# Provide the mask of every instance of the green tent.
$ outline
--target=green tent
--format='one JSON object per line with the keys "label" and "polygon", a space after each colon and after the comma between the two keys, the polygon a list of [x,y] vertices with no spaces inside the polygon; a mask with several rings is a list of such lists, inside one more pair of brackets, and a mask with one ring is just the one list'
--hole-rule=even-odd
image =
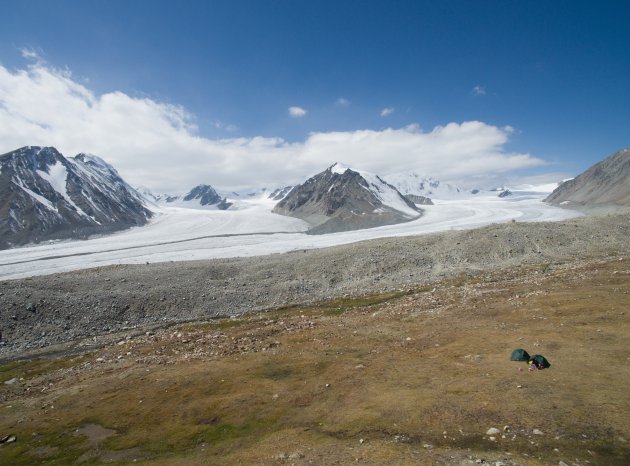
{"label": "green tent", "polygon": [[543,369],[548,368],[550,367],[550,363],[548,361],[544,356],[540,355],[533,355],[529,360],[529,365],[533,365],[534,366],[538,369]]}
{"label": "green tent", "polygon": [[527,361],[531,358],[527,351],[521,348],[520,348],[513,350],[511,357],[511,361]]}

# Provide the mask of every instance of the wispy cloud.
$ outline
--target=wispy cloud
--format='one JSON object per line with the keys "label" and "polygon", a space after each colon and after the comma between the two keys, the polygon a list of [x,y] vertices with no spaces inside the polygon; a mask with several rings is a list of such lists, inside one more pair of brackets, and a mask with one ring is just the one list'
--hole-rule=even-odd
{"label": "wispy cloud", "polygon": [[351,105],[351,102],[347,99],[342,97],[338,99],[337,100],[335,103],[337,106],[344,107]]}
{"label": "wispy cloud", "polygon": [[391,107],[386,107],[381,110],[380,115],[382,117],[386,117],[394,113],[395,109]]}
{"label": "wispy cloud", "polygon": [[20,50],[22,57],[28,60],[35,62],[43,63],[45,61],[42,57],[40,52],[36,51],[35,49],[23,47]]}
{"label": "wispy cloud", "polygon": [[482,96],[486,95],[486,91],[485,87],[480,85],[476,85],[472,90],[472,94],[476,96]]}
{"label": "wispy cloud", "polygon": [[220,189],[233,190],[265,186],[270,187],[300,182],[340,159],[349,165],[383,175],[399,172],[417,172],[448,180],[466,180],[474,177],[495,175],[544,164],[541,160],[524,153],[509,153],[505,148],[512,130],[508,127],[499,127],[476,121],[446,124],[425,132],[416,126],[386,129],[311,133],[304,141],[290,142],[278,137],[248,137],[212,139],[199,135],[194,116],[183,107],[145,98],[137,98],[118,91],[98,95],[74,79],[69,72],[36,62],[24,69],[12,71],[0,66],[0,154],[25,145],[53,145],[66,155],[89,152],[99,155],[117,168],[123,177],[134,185],[145,185],[157,192],[182,192],[197,184],[208,183]]}
{"label": "wispy cloud", "polygon": [[214,120],[216,121],[212,122],[212,126],[213,126],[217,129],[223,130],[232,133],[236,132],[239,130],[238,126],[231,124],[227,124],[219,120]]}
{"label": "wispy cloud", "polygon": [[288,112],[291,117],[297,118],[305,116],[307,114],[307,110],[301,107],[297,106],[293,106],[289,107]]}

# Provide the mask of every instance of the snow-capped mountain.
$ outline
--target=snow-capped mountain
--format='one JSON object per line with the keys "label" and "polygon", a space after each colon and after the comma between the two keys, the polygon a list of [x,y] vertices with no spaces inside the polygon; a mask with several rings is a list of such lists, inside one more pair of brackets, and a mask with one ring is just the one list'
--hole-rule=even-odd
{"label": "snow-capped mountain", "polygon": [[386,181],[395,187],[399,191],[406,196],[420,196],[431,199],[439,199],[444,200],[457,199],[471,194],[454,185],[442,182],[433,178],[419,175],[415,173],[408,174],[396,174],[387,176]]}
{"label": "snow-capped mountain", "polygon": [[271,200],[279,201],[286,197],[289,192],[293,189],[293,186],[287,186],[285,187],[276,189],[271,193],[268,195],[268,199],[273,199]]}
{"label": "snow-capped mountain", "polygon": [[139,188],[145,199],[155,204],[176,207],[181,207],[194,209],[207,208],[212,208],[222,210],[228,209],[232,204],[225,197],[221,197],[211,185],[201,184],[196,186],[186,193],[182,195],[175,195],[163,194],[155,195],[147,188]]}
{"label": "snow-capped mountain", "polygon": [[52,147],[27,146],[0,156],[0,249],[51,239],[74,238],[84,238],[92,234],[107,233],[146,223],[152,214],[145,204],[144,198],[123,180],[115,169],[97,156],[84,154],[66,158]]}
{"label": "snow-capped mountain", "polygon": [[317,234],[360,229],[406,222],[420,216],[422,212],[393,186],[387,183],[378,176],[367,172],[355,170],[338,163],[309,179],[304,183],[293,188],[276,206],[272,212],[292,216],[305,220],[313,226],[308,233]]}
{"label": "snow-capped mountain", "polygon": [[231,205],[226,198],[223,198],[209,185],[202,184],[195,187],[181,198],[184,203],[191,203],[198,204],[201,206],[215,206],[222,211],[228,209]]}

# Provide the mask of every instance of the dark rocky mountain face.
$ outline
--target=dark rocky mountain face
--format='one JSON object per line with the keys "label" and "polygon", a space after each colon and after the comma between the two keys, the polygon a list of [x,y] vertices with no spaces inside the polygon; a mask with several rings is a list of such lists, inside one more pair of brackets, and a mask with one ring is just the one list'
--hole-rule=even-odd
{"label": "dark rocky mountain face", "polygon": [[187,194],[183,198],[184,201],[190,201],[195,199],[199,200],[200,205],[204,206],[207,205],[212,205],[220,203],[222,199],[211,186],[202,184],[195,187]]}
{"label": "dark rocky mountain face", "polygon": [[152,214],[143,204],[142,197],[119,176],[115,169],[97,157],[81,153],[73,158],[66,158],[53,147],[28,146],[0,156],[0,248],[4,249],[13,246],[53,239],[84,238],[93,234],[107,233],[146,223]]}
{"label": "dark rocky mountain face", "polygon": [[415,204],[418,205],[434,205],[433,201],[429,198],[424,196],[412,194],[406,194],[405,197]]}
{"label": "dark rocky mountain face", "polygon": [[293,186],[288,186],[283,188],[279,188],[270,193],[268,197],[270,199],[278,201],[282,200],[293,188]]}
{"label": "dark rocky mountain face", "polygon": [[609,205],[630,206],[630,148],[625,148],[593,166],[575,178],[564,182],[546,198],[545,202],[553,204],[572,206],[596,206]]}
{"label": "dark rocky mountain face", "polygon": [[311,178],[301,185],[295,187],[274,207],[273,212],[303,219],[314,226],[307,233],[318,234],[360,229],[406,222],[420,216],[421,212],[414,204],[394,188],[378,177],[371,175],[369,180],[358,172],[350,169],[340,169],[335,165]]}
{"label": "dark rocky mountain face", "polygon": [[[197,205],[204,206],[215,206],[220,210],[226,210],[233,204],[228,202],[226,198],[222,198],[214,189],[213,186],[202,184],[195,187],[185,195],[181,197],[181,201],[197,206]],[[168,203],[174,203],[180,200],[180,197],[176,196],[167,196],[164,200]]]}

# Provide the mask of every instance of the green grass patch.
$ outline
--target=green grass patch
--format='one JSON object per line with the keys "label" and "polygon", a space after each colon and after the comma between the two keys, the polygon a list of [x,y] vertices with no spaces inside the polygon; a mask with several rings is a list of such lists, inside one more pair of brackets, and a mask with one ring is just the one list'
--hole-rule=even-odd
{"label": "green grass patch", "polygon": [[27,363],[23,361],[14,361],[0,366],[0,384],[15,377],[19,377],[22,374],[21,367]]}
{"label": "green grass patch", "polygon": [[202,443],[208,444],[211,449],[217,451],[227,447],[232,447],[240,442],[246,442],[250,444],[260,439],[273,431],[278,421],[272,419],[253,419],[240,424],[219,422],[208,425],[174,424],[162,426],[159,432],[133,429],[129,429],[127,433],[121,436],[115,435],[105,440],[103,446],[112,451],[119,451],[134,448],[139,448],[143,451],[157,456],[179,454],[189,451]]}
{"label": "green grass patch", "polygon": [[415,290],[406,290],[404,291],[400,291],[383,293],[358,297],[342,298],[328,302],[322,303],[321,307],[328,309],[332,308],[347,309],[367,307],[382,304],[386,302],[398,299],[415,293]]}
{"label": "green grass patch", "polygon": [[[79,457],[89,449],[85,444],[85,439],[79,436],[75,436],[71,430],[65,430],[39,434],[34,436],[29,434],[16,434],[17,440],[14,444],[3,445],[0,449],[0,464],[17,466],[38,464],[57,465],[63,465],[74,464]],[[94,464],[92,461],[87,461],[80,464]]]}
{"label": "green grass patch", "polygon": [[299,314],[312,315],[316,314],[330,316],[338,316],[350,310],[365,308],[378,305],[410,295],[418,293],[418,290],[406,290],[402,291],[390,292],[354,297],[344,297],[326,301],[322,301],[311,305],[288,304],[277,308],[268,314],[272,317],[277,318]]}
{"label": "green grass patch", "polygon": [[210,331],[215,329],[219,330],[221,329],[236,328],[241,326],[245,324],[248,320],[237,318],[218,318],[210,321],[201,323],[187,324],[177,327],[181,331],[206,330]]}
{"label": "green grass patch", "polygon": [[40,358],[29,360],[13,361],[0,366],[0,383],[15,378],[19,378],[28,379],[60,369],[72,367],[83,363],[92,357],[88,354],[82,356],[67,358]]}
{"label": "green grass patch", "polygon": [[211,447],[218,449],[228,444],[240,441],[247,440],[247,444],[255,443],[274,430],[278,422],[274,419],[252,419],[240,424],[220,423],[209,427],[197,437],[198,443],[204,442],[209,443]]}
{"label": "green grass patch", "polygon": [[268,367],[258,373],[259,377],[266,378],[276,381],[283,380],[289,378],[295,373],[292,369],[286,368],[272,367]]}

